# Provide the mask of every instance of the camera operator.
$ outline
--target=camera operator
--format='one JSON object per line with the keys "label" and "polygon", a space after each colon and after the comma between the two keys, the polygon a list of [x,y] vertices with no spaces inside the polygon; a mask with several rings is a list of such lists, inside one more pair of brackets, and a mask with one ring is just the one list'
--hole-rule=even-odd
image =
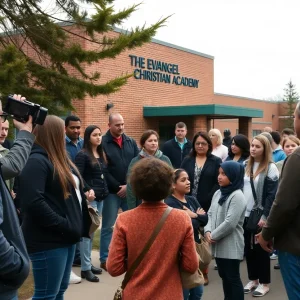
{"label": "camera operator", "polygon": [[[17,215],[11,195],[5,184],[4,180],[14,177],[20,174],[28,159],[35,137],[31,132],[33,127],[32,120],[31,115],[26,123],[22,123],[14,120],[14,125],[19,131],[16,139],[9,153],[4,157],[0,158],[1,171],[0,182],[0,300],[12,300],[17,299],[17,290],[23,283],[27,277],[29,272],[29,259]],[[1,119],[0,126],[0,132],[2,128],[2,122],[5,122],[7,116],[0,107],[0,114]],[[22,101],[26,99],[20,95],[14,95],[14,99]]]}

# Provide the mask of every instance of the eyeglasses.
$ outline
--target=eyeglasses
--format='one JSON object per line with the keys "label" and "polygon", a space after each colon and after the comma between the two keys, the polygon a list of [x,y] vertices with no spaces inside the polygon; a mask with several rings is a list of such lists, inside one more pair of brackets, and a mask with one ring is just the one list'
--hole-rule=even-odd
{"label": "eyeglasses", "polygon": [[7,120],[8,114],[2,113],[1,115],[0,113],[1,121],[3,123]]}
{"label": "eyeglasses", "polygon": [[198,142],[194,144],[197,146],[203,146],[204,147],[208,145],[208,143],[204,142]]}

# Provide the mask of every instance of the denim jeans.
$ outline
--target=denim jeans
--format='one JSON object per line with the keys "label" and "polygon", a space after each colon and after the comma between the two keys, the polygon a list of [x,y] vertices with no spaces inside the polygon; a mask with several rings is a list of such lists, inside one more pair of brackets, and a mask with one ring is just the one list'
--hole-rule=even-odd
{"label": "denim jeans", "polygon": [[100,244],[100,262],[106,262],[108,255],[108,251],[112,236],[113,229],[118,213],[120,206],[124,212],[128,209],[127,204],[126,198],[121,198],[115,194],[110,194],[103,200],[102,223],[101,235]]}
{"label": "denim jeans", "polygon": [[64,294],[68,287],[72,265],[74,257],[75,249],[75,245],[72,246],[44,251],[35,253],[29,255],[32,263],[32,267],[35,287],[34,294],[32,300],[39,300],[43,299],[52,300],[64,300]]}
{"label": "denim jeans", "polygon": [[223,285],[224,296],[224,300],[243,300],[244,298],[244,294],[243,285],[241,281],[240,274],[240,260],[236,259],[231,259],[215,258],[218,269],[219,276],[221,277]]}
{"label": "denim jeans", "polygon": [[15,296],[15,297],[10,300],[18,300],[18,296]]}
{"label": "denim jeans", "polygon": [[288,298],[290,300],[299,300],[300,298],[300,256],[297,256],[286,252],[280,251],[278,251],[278,259],[280,266],[280,268]]}
{"label": "denim jeans", "polygon": [[185,289],[183,290],[184,300],[201,300],[203,292],[203,284],[192,289]]}
{"label": "denim jeans", "polygon": [[[91,270],[91,256],[92,246],[93,236],[91,236],[91,239],[83,237],[81,242],[80,243],[80,247],[81,265],[81,270],[84,271]],[[103,201],[99,202],[97,201],[93,201],[89,204],[97,210],[99,215],[102,215]]]}

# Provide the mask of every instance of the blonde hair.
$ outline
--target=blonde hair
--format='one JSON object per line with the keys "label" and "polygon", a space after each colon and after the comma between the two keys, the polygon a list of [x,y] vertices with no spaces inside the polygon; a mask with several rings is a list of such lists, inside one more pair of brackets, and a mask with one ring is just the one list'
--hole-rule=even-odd
{"label": "blonde hair", "polygon": [[74,187],[76,186],[75,181],[72,174],[71,169],[72,168],[76,171],[76,175],[81,179],[78,172],[76,167],[68,157],[65,145],[65,137],[64,124],[63,120],[58,117],[53,115],[47,116],[43,125],[37,125],[33,132],[36,137],[35,143],[41,146],[47,153],[49,159],[52,163],[54,167],[54,176],[57,175],[63,191],[64,199],[67,199],[70,195],[70,184]]}
{"label": "blonde hair", "polygon": [[[265,136],[261,134],[259,135],[254,137],[252,140],[251,145],[253,141],[253,140],[257,140],[262,144],[264,149],[262,159],[259,164],[259,166],[257,170],[253,175],[254,178],[263,172],[267,172],[269,164],[272,162],[272,151],[270,143],[266,136]],[[250,155],[245,171],[246,175],[250,176],[254,163],[254,158]]]}
{"label": "blonde hair", "polygon": [[210,130],[208,134],[209,136],[213,133],[218,137],[217,144],[217,146],[221,145],[223,141],[223,137],[219,129],[216,129],[214,128]]}
{"label": "blonde hair", "polygon": [[284,139],[282,144],[282,148],[284,148],[285,145],[288,140],[292,141],[294,143],[298,146],[300,145],[300,140],[296,137],[292,135],[290,135]]}

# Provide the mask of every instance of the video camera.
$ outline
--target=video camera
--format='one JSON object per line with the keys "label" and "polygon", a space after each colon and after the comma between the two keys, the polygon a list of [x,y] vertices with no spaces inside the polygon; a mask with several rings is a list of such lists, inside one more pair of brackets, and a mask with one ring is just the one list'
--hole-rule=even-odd
{"label": "video camera", "polygon": [[30,115],[31,115],[33,119],[32,123],[35,124],[43,125],[44,122],[48,112],[48,109],[44,108],[37,104],[27,101],[28,100],[21,101],[14,99],[12,95],[9,95],[5,106],[2,110],[9,115],[11,115],[14,119],[23,123],[26,123],[28,120]]}

